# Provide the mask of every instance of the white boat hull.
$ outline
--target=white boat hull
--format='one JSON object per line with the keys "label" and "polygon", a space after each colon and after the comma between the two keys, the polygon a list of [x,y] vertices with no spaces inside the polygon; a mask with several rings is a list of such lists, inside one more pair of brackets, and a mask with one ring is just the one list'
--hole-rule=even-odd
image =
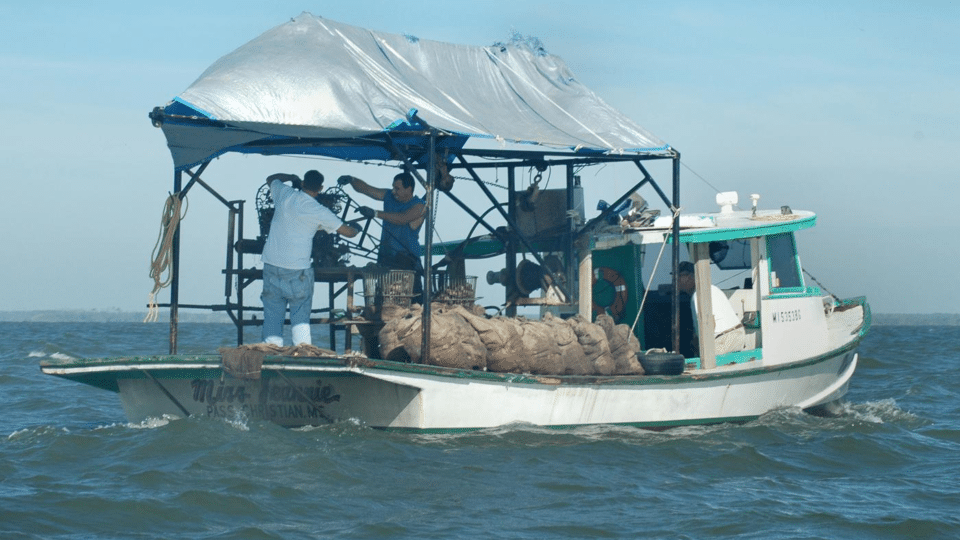
{"label": "white boat hull", "polygon": [[259,380],[239,379],[222,372],[216,356],[196,359],[163,356],[73,367],[44,366],[46,373],[77,379],[97,377],[103,380],[113,377],[127,416],[132,423],[163,416],[203,416],[237,420],[265,420],[292,427],[352,420],[371,427],[431,431],[480,429],[518,423],[556,427],[602,424],[624,424],[652,428],[752,420],[772,410],[794,407],[806,409],[840,400],[857,365],[857,353],[851,348],[815,359],[765,367],[761,360],[709,370],[698,370],[674,376],[563,377],[497,374],[378,361],[339,359],[267,358]]}

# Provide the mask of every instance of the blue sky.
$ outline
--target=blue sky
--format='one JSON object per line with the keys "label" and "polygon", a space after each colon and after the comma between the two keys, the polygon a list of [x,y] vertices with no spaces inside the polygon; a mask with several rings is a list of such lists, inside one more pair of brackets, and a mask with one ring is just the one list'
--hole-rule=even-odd
{"label": "blue sky", "polygon": [[[65,309],[142,310],[152,285],[147,273],[165,198],[172,185],[172,163],[161,132],[151,126],[146,113],[181,93],[217,58],[303,11],[372,29],[470,45],[490,45],[516,32],[539,38],[549,52],[564,59],[581,81],[611,104],[681,152],[685,209],[712,212],[715,190],[736,190],[748,206],[749,193],[761,193],[761,207],[789,206],[818,212],[818,227],[798,237],[805,267],[838,296],[868,295],[876,313],[960,313],[956,268],[960,244],[956,219],[960,184],[960,4],[944,2],[671,2],[465,2],[355,2],[42,2],[0,4],[0,121],[0,146],[7,203],[0,217],[5,233],[0,310]],[[185,228],[183,302],[221,303],[225,213],[207,195],[191,195]],[[231,199],[246,199],[252,220],[254,195],[267,174],[319,168],[331,179],[345,171],[377,181],[390,175],[387,170],[269,158],[231,156],[214,162],[205,178]],[[587,199],[613,199],[636,180],[600,171]]]}

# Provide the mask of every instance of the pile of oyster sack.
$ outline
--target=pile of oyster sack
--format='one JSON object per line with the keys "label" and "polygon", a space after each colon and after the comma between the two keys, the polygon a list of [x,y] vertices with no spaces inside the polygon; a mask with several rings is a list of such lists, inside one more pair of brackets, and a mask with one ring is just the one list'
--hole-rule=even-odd
{"label": "pile of oyster sack", "polygon": [[[595,324],[578,316],[562,320],[547,313],[542,320],[499,317],[489,318],[463,306],[435,303],[431,308],[429,365],[509,373],[524,373],[546,375],[638,375],[645,373],[636,356],[640,349],[640,344],[628,325],[615,323],[609,315],[600,315]],[[379,333],[380,358],[421,364],[422,330],[422,306],[411,307],[384,306],[381,316],[384,325]]]}

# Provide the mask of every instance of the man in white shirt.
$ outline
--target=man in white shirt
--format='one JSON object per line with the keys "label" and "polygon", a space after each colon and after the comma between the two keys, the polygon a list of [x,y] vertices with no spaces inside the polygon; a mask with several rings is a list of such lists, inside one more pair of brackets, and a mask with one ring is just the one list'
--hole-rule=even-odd
{"label": "man in white shirt", "polygon": [[322,188],[323,175],[312,169],[305,174],[301,189],[285,185],[286,180],[295,184],[301,181],[296,175],[281,173],[271,175],[267,179],[274,205],[274,212],[269,233],[262,253],[263,271],[263,290],[261,297],[264,307],[263,342],[283,346],[283,325],[288,305],[294,345],[311,344],[310,318],[315,277],[311,263],[311,255],[314,235],[319,230],[338,233],[347,237],[354,237],[359,231],[346,225],[334,214],[315,199]]}
{"label": "man in white shirt", "polygon": [[[715,285],[711,284],[711,300],[714,322],[715,351],[717,355],[743,350],[745,346],[745,329],[725,294]],[[695,318],[698,314],[695,291],[696,283],[693,264],[684,260],[678,266],[677,281],[678,289],[691,295]]]}

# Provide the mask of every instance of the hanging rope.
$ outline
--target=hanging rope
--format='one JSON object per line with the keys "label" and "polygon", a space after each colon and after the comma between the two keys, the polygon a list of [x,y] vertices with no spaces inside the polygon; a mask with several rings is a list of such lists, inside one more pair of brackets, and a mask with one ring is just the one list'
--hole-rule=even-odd
{"label": "hanging rope", "polygon": [[828,294],[838,303],[842,302],[836,295],[824,287],[810,272],[803,268],[803,272],[809,277],[824,291]]}
{"label": "hanging rope", "polygon": [[[638,322],[644,306],[651,286],[663,254],[667,245],[666,237],[661,245],[661,247],[653,268],[650,274],[650,278],[644,289],[644,293],[636,316],[631,328],[631,333],[633,333]],[[682,209],[682,207],[675,210],[672,216],[669,228],[672,232],[674,222],[678,217]]]}
{"label": "hanging rope", "polygon": [[[143,322],[154,322],[158,319],[159,313],[156,297],[160,290],[168,286],[172,280],[172,274],[170,270],[170,263],[172,259],[173,247],[173,239],[180,222],[186,215],[186,207],[181,216],[181,207],[183,200],[177,194],[170,194],[166,201],[161,219],[161,228],[157,242],[153,250],[149,276],[153,279],[155,284],[148,301],[148,313]],[[162,277],[166,272],[166,278]]]}

